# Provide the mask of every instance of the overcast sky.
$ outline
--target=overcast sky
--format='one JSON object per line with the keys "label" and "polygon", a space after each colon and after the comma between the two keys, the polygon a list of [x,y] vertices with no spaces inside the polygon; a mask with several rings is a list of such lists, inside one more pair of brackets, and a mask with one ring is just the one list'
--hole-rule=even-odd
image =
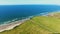
{"label": "overcast sky", "polygon": [[53,4],[60,5],[60,0],[0,0],[0,5],[7,5],[18,4],[18,5],[21,4]]}

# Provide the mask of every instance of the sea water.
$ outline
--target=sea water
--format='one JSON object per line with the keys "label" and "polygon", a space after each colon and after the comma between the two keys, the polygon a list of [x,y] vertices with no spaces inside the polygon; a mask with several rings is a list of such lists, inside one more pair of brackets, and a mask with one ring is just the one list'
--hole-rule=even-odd
{"label": "sea water", "polygon": [[30,16],[36,16],[37,14],[42,15],[43,12],[45,15],[46,11],[48,14],[48,12],[59,11],[60,10],[60,6],[54,5],[0,5],[0,24],[11,23],[12,20],[16,20],[15,21],[27,18]]}

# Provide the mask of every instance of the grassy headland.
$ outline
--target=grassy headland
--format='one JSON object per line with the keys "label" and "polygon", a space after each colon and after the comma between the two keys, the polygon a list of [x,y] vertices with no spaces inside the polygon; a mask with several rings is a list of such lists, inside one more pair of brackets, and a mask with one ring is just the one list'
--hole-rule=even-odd
{"label": "grassy headland", "polygon": [[59,20],[60,16],[59,18],[60,14],[60,13],[56,14],[55,16],[55,13],[52,17],[51,15],[47,16],[36,16],[32,18],[31,19],[26,21],[22,24],[14,28],[14,29],[2,32],[0,34],[49,34],[56,33],[60,33],[60,18]]}

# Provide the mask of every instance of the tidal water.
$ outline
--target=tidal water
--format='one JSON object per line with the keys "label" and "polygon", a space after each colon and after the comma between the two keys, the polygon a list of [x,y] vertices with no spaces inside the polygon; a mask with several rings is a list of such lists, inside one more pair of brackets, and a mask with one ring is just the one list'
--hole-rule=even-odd
{"label": "tidal water", "polygon": [[60,6],[54,5],[0,5],[0,24],[3,24],[7,22],[8,21],[9,21],[13,20],[17,18],[17,20],[23,19],[29,17],[30,16],[34,16],[38,14],[42,15],[39,13],[43,13],[56,11],[60,11]]}

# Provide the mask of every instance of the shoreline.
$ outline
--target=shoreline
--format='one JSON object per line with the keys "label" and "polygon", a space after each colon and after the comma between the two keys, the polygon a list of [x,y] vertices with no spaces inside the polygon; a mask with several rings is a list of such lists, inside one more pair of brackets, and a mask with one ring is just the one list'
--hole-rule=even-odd
{"label": "shoreline", "polygon": [[46,16],[51,15],[52,17],[54,13],[55,14],[60,13],[60,11],[55,12],[57,11],[52,11],[54,12],[50,12],[42,13],[41,17],[42,16]]}
{"label": "shoreline", "polygon": [[[23,23],[25,22],[23,21],[30,20],[30,17],[34,17],[32,16],[31,16],[28,18],[16,21],[12,20],[15,21],[8,24],[6,24],[0,25],[0,32],[2,32],[6,30],[10,30],[19,25]],[[56,11],[58,12],[52,12],[44,14],[41,16],[46,16],[55,14],[56,13],[60,13],[60,11]],[[40,16],[39,14],[38,16]]]}
{"label": "shoreline", "polygon": [[2,32],[6,30],[10,30],[19,25],[23,23],[25,22],[23,21],[30,20],[30,18],[26,18],[26,19],[19,20],[8,24],[0,25],[0,32]]}

